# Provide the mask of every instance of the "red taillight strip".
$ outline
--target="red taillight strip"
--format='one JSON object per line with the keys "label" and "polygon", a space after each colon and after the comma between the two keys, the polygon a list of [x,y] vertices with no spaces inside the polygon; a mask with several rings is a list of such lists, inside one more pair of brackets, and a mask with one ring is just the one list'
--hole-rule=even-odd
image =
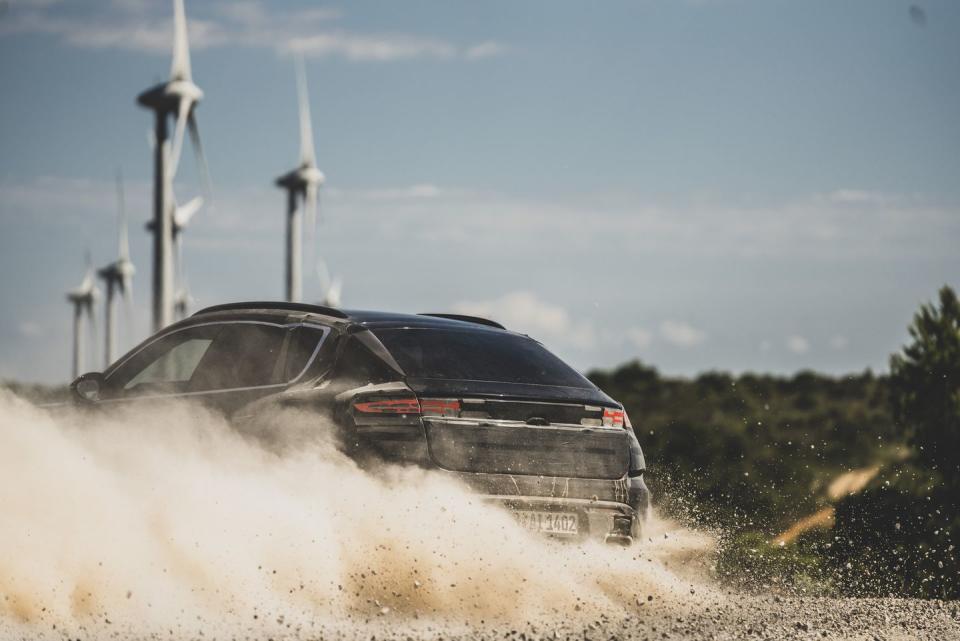
{"label": "red taillight strip", "polygon": [[356,411],[363,413],[396,414],[420,414],[420,405],[418,399],[414,397],[413,398],[393,399],[386,399],[364,402],[355,403],[353,406]]}
{"label": "red taillight strip", "polygon": [[604,426],[621,427],[625,427],[625,414],[624,410],[618,409],[604,408],[602,422]]}
{"label": "red taillight strip", "polygon": [[451,415],[458,416],[461,409],[461,405],[459,399],[422,399],[420,403],[422,410],[424,414],[447,415]]}

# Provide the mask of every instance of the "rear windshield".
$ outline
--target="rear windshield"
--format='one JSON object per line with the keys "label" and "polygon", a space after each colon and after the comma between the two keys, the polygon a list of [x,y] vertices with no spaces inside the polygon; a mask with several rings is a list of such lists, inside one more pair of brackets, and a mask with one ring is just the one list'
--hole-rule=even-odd
{"label": "rear windshield", "polygon": [[484,331],[424,329],[382,329],[373,331],[409,377],[418,378],[468,380],[534,384],[592,389],[594,385],[531,338],[506,333]]}

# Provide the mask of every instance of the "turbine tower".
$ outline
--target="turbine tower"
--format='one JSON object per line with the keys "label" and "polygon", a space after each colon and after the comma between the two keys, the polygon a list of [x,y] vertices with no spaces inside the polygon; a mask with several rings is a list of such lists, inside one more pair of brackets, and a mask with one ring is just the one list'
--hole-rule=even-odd
{"label": "turbine tower", "polygon": [[87,269],[83,280],[79,286],[67,293],[67,300],[74,306],[73,325],[73,341],[72,374],[73,379],[79,376],[81,368],[84,367],[84,338],[83,323],[84,317],[89,319],[93,328],[94,322],[94,306],[99,296],[99,291],[95,284],[93,267],[88,253],[87,258]]}
{"label": "turbine tower", "polygon": [[116,328],[117,324],[116,305],[115,297],[118,292],[128,304],[132,295],[132,279],[135,272],[134,266],[130,259],[129,243],[123,191],[122,178],[118,175],[117,187],[118,191],[118,259],[96,272],[106,284],[105,317],[105,367],[109,366],[115,357],[117,344]]}
{"label": "turbine tower", "polygon": [[317,168],[313,140],[309,101],[304,66],[302,58],[297,58],[296,64],[299,105],[300,135],[300,163],[298,167],[276,179],[276,184],[287,191],[286,250],[285,279],[285,296],[288,301],[297,302],[302,301],[302,247],[301,243],[302,227],[301,211],[306,210],[307,224],[312,229],[316,226],[319,190],[325,179],[324,174]]}
{"label": "turbine tower", "polygon": [[[174,18],[173,54],[169,81],[151,87],[136,98],[140,105],[153,111],[155,115],[154,154],[154,188],[153,219],[149,227],[154,236],[152,288],[152,315],[154,332],[171,323],[173,312],[174,269],[172,251],[175,209],[173,194],[173,183],[181,157],[185,131],[188,129],[205,186],[209,189],[209,181],[194,109],[204,94],[192,80],[186,20],[183,0],[173,0]],[[168,119],[171,115],[175,124],[172,149],[169,140]]]}

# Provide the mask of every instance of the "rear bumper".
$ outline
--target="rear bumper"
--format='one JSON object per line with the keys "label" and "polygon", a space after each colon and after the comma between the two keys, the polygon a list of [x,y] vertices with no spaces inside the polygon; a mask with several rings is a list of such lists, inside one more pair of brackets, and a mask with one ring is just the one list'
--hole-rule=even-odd
{"label": "rear bumper", "polygon": [[383,425],[357,426],[354,431],[356,441],[353,453],[365,451],[389,462],[414,465],[448,475],[467,486],[477,495],[515,510],[535,510],[575,512],[579,517],[579,538],[596,538],[613,543],[628,544],[639,536],[650,510],[650,494],[642,475],[617,478],[589,478],[536,474],[460,471],[443,467],[433,457],[422,429],[418,423],[405,426]]}
{"label": "rear bumper", "polygon": [[499,504],[511,510],[558,511],[577,513],[580,533],[574,538],[599,540],[626,546],[640,537],[650,512],[651,497],[642,475],[614,480],[565,478],[544,476],[471,473],[444,471],[469,487],[484,500]]}
{"label": "rear bumper", "polygon": [[622,502],[587,499],[504,495],[480,495],[484,501],[498,504],[510,510],[525,510],[574,513],[578,515],[579,526],[577,536],[558,535],[554,538],[581,540],[595,540],[617,545],[627,546],[632,544],[634,539],[639,535],[646,514]]}

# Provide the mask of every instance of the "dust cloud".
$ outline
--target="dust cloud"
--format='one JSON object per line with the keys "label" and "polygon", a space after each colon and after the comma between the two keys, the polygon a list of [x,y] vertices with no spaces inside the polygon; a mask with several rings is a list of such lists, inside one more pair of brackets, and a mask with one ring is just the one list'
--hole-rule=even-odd
{"label": "dust cloud", "polygon": [[627,549],[550,542],[521,530],[507,512],[483,502],[445,476],[400,467],[365,472],[336,450],[322,425],[303,413],[277,417],[274,425],[289,425],[295,440],[238,433],[218,417],[195,406],[173,404],[155,408],[120,409],[111,413],[40,409],[0,389],[0,636],[41,636],[127,634],[139,636],[307,635],[359,625],[393,630],[519,622],[552,622],[641,611],[651,600],[674,602],[681,613],[718,596],[698,569],[713,547],[711,538],[654,521],[644,545]]}

